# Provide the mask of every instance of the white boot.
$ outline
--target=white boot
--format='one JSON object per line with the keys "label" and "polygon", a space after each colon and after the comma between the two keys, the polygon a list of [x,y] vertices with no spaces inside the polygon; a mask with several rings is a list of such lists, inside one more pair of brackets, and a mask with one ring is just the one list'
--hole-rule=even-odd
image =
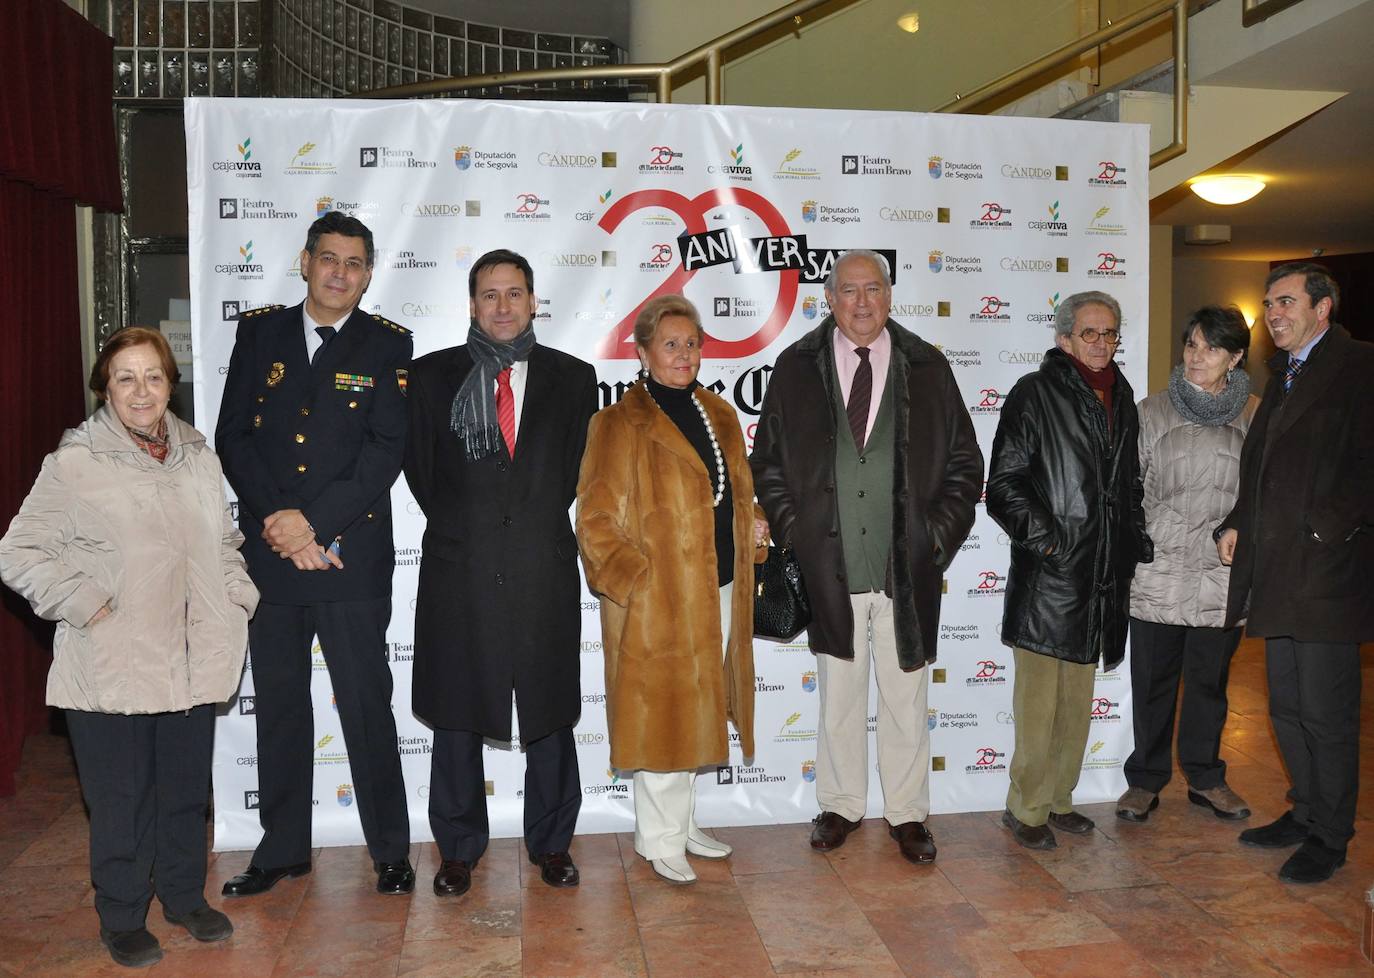
{"label": "white boot", "polygon": [[731,855],[733,850],[730,845],[707,834],[694,824],[689,831],[686,843],[686,852],[699,857],[711,859],[724,859]]}
{"label": "white boot", "polygon": [[651,859],[650,863],[655,873],[662,878],[670,882],[678,884],[687,884],[695,882],[697,878],[685,856],[673,856],[659,859]]}

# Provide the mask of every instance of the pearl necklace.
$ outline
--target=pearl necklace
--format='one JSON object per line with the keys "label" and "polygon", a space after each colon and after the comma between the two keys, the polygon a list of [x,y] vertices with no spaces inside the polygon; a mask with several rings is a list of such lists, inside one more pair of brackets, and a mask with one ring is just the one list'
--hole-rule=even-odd
{"label": "pearl necklace", "polygon": [[[713,452],[716,474],[713,503],[713,508],[718,508],[724,496],[726,479],[723,457],[716,434],[708,415],[705,407],[694,395],[688,395],[703,422]],[[662,407],[649,391],[646,383],[644,388],[661,412]],[[708,482],[710,477],[708,472]]]}

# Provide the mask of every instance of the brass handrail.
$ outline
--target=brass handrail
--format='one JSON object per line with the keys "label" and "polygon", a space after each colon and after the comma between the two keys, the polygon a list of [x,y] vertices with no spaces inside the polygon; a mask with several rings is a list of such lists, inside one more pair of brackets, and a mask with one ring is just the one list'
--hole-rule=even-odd
{"label": "brass handrail", "polygon": [[700,65],[705,66],[706,104],[723,104],[723,64],[725,50],[792,19],[800,27],[801,15],[832,0],[795,0],[787,4],[692,50],[669,62],[651,64],[603,65],[490,73],[485,75],[435,79],[384,88],[356,94],[354,98],[404,98],[502,86],[544,82],[589,80],[601,78],[650,78],[655,80],[658,102],[672,102],[673,77]]}
{"label": "brass handrail", "polygon": [[964,96],[956,95],[954,100],[939,107],[937,112],[967,112],[1043,73],[1067,63],[1089,50],[1100,46],[1142,25],[1171,12],[1174,54],[1173,110],[1173,135],[1170,143],[1150,156],[1150,167],[1154,168],[1185,153],[1187,148],[1188,0],[1161,0],[1097,31],[1073,41],[1038,59],[1031,61]]}

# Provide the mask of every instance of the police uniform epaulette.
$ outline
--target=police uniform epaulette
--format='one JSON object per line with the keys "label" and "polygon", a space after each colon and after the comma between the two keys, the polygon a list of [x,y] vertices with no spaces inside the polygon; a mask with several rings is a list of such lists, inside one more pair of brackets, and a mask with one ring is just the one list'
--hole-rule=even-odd
{"label": "police uniform epaulette", "polygon": [[236,320],[243,320],[248,319],[285,308],[284,304],[272,304],[244,311],[238,314]]}
{"label": "police uniform epaulette", "polygon": [[379,324],[393,331],[406,336],[412,335],[412,331],[378,314],[372,314],[372,318]]}

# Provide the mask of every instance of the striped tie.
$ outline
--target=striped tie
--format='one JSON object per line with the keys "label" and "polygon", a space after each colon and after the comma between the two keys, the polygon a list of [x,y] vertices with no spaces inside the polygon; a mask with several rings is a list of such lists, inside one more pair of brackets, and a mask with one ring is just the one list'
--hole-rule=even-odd
{"label": "striped tie", "polygon": [[497,374],[497,383],[496,404],[498,423],[510,456],[513,460],[516,435],[513,391],[510,384],[511,368],[507,366]]}
{"label": "striped tie", "polygon": [[1286,394],[1290,392],[1295,380],[1303,368],[1305,361],[1290,356],[1283,378],[1283,385]]}
{"label": "striped tie", "polygon": [[869,358],[870,350],[864,347],[857,347],[854,352],[860,357],[860,362],[854,376],[846,409],[847,416],[857,451],[862,454],[868,420],[873,385],[872,368]]}

